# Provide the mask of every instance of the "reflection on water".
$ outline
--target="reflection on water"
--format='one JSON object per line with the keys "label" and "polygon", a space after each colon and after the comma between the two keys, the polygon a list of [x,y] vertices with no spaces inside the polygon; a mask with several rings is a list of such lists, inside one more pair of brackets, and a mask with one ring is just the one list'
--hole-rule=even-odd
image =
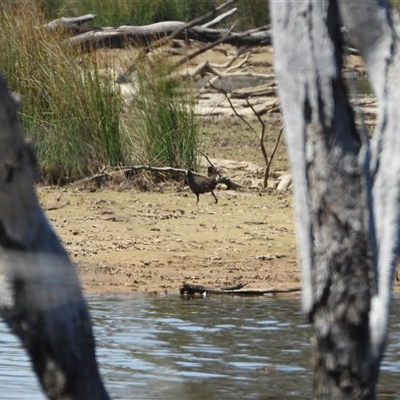
{"label": "reflection on water", "polygon": [[[242,298],[220,297],[183,301],[177,296],[161,297],[95,297],[89,298],[98,347],[98,357],[106,386],[114,399],[196,399],[200,400],[219,399],[288,399],[311,398],[310,346],[310,329],[299,312],[299,301],[295,299]],[[0,324],[0,399],[44,399],[24,352],[16,339],[10,334],[5,326]],[[398,399],[400,363],[400,300],[394,302],[391,337],[382,368],[379,398]]]}

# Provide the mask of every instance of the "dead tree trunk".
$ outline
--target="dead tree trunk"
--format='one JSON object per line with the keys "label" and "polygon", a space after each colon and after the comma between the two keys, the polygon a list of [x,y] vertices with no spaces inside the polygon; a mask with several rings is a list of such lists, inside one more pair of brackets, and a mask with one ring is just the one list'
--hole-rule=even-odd
{"label": "dead tree trunk", "polygon": [[95,357],[95,345],[87,306],[81,291],[76,271],[67,254],[50,225],[38,201],[34,188],[34,181],[36,177],[35,157],[31,145],[23,139],[16,111],[16,105],[8,92],[4,79],[0,76],[0,241],[1,248],[0,261],[5,273],[0,277],[0,313],[14,333],[18,335],[29,354],[35,371],[45,392],[50,399],[58,400],[65,399],[92,399],[105,400],[109,398],[100,378]]}
{"label": "dead tree trunk", "polygon": [[[293,173],[298,240],[302,271],[303,309],[313,323],[315,355],[314,398],[374,399],[379,367],[387,334],[390,309],[391,286],[399,249],[400,229],[400,127],[397,117],[400,91],[399,23],[388,2],[375,0],[369,2],[324,0],[288,1],[271,1],[276,70],[283,116],[286,127],[286,137]],[[349,102],[342,76],[342,53],[341,22],[347,27],[366,64],[371,82],[379,102],[379,123],[373,139],[369,141],[367,134],[355,125],[354,114]]]}

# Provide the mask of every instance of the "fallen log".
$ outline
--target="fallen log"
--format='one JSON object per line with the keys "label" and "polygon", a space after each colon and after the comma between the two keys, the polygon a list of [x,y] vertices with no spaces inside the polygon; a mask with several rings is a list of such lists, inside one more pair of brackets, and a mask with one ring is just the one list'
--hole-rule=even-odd
{"label": "fallen log", "polygon": [[103,28],[87,27],[81,25],[84,23],[90,21],[96,18],[97,14],[87,14],[82,16],[70,18],[62,17],[58,19],[52,21],[42,26],[44,28],[51,31],[65,32],[69,34],[76,35],[81,34],[85,32],[94,31],[102,29]]}
{"label": "fallen log", "polygon": [[72,183],[73,185],[77,185],[89,183],[89,182],[99,180],[103,178],[110,178],[115,175],[122,174],[126,174],[130,172],[145,170],[153,172],[166,173],[172,173],[185,174],[186,170],[185,169],[169,167],[153,167],[149,165],[137,165],[139,166],[121,167],[117,167],[116,172],[113,167],[108,167],[114,171],[106,171],[103,167],[102,171],[89,177],[83,178]]}
{"label": "fallen log", "polygon": [[[152,43],[158,47],[173,39],[194,40],[207,43],[220,41],[238,46],[257,46],[270,45],[272,41],[272,33],[269,25],[257,28],[244,32],[230,32],[225,29],[213,29],[209,28],[237,11],[237,7],[221,15],[215,17],[218,12],[237,0],[227,0],[226,2],[214,8],[206,14],[186,23],[181,21],[167,21],[141,26],[95,27],[86,27],[81,24],[96,18],[96,14],[91,14],[70,18],[62,17],[43,25],[44,28],[53,31],[62,31],[75,36],[62,42],[67,45],[78,46],[85,50],[89,50],[104,47],[117,48],[132,45],[148,46]],[[213,20],[203,24],[206,20],[214,17]]]}
{"label": "fallen log", "polygon": [[266,294],[271,294],[292,293],[301,291],[301,287],[277,289],[276,288],[260,289],[254,289],[240,290],[248,284],[244,284],[240,283],[236,285],[217,288],[208,288],[204,286],[199,285],[195,285],[185,283],[179,288],[180,296],[200,294],[205,297],[207,294],[222,295],[249,296],[262,296]]}
{"label": "fallen log", "polygon": [[[114,28],[96,28],[67,39],[63,41],[63,44],[80,47],[84,50],[90,50],[104,47],[115,48],[121,48],[132,45],[147,46],[151,43],[164,37],[172,35],[176,31],[180,29],[186,23],[178,21],[167,21],[149,25],[141,26],[122,26]],[[227,34],[228,31],[224,29],[212,29],[197,26],[185,29],[173,38],[187,40],[193,40],[208,43],[215,42],[221,40],[221,43],[226,43],[238,46],[261,46],[270,45],[272,35],[270,30],[265,30],[264,26],[247,32],[231,32]]]}
{"label": "fallen log", "polygon": [[270,96],[276,97],[276,91],[275,76],[271,76],[272,75],[266,75],[262,78],[268,78],[273,80],[267,84],[263,84],[256,86],[243,88],[239,88],[234,90],[230,93],[231,98],[244,99],[251,97],[253,98],[257,96]]}
{"label": "fallen log", "polygon": [[[108,171],[104,168],[98,173],[91,176],[76,181],[71,184],[78,185],[100,180],[104,178],[111,178],[111,177],[119,174],[123,174],[127,175],[131,172],[140,171],[148,171],[153,172],[174,174],[185,175],[187,171],[186,169],[169,167],[155,167],[148,165],[139,165],[135,166],[127,166],[117,167],[116,171],[114,167],[107,167],[113,171]],[[235,190],[243,187],[243,186],[232,181],[230,178],[220,175],[217,181],[217,184],[225,184],[228,190]],[[202,174],[194,173],[196,175],[200,175]]]}
{"label": "fallen log", "polygon": [[236,290],[243,288],[246,284],[242,284],[240,283],[235,285],[222,287],[220,288],[206,288],[205,286],[197,285],[192,285],[184,282],[182,286],[181,286],[179,290],[181,295],[186,294],[191,294],[200,293],[202,294],[207,292],[210,293],[220,293],[227,290],[229,291]]}
{"label": "fallen log", "polygon": [[234,182],[229,178],[227,177],[222,176],[217,180],[217,184],[225,184],[227,188],[227,190],[235,190],[243,187],[243,186]]}

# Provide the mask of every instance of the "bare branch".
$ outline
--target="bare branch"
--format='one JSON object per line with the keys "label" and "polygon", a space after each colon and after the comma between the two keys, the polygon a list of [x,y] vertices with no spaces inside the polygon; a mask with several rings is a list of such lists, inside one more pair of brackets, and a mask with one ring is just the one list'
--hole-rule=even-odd
{"label": "bare branch", "polygon": [[273,150],[270,156],[269,161],[267,165],[264,177],[264,182],[263,186],[264,188],[268,187],[268,181],[270,170],[270,168],[272,161],[273,160],[277,149],[279,145],[282,133],[283,133],[284,127],[282,127],[280,131]]}
{"label": "bare branch", "polygon": [[261,118],[260,113],[255,110],[254,106],[250,103],[249,98],[250,96],[246,98],[247,105],[250,107],[259,122],[261,126],[261,134],[258,134],[251,124],[241,115],[237,111],[232,102],[229,95],[228,96],[229,92],[222,88],[216,88],[213,84],[209,82],[210,86],[216,90],[220,92],[224,93],[226,99],[229,103],[231,108],[235,115],[241,119],[257,136],[259,140],[261,150],[265,163],[266,167],[264,177],[263,186],[265,189],[268,185],[268,181],[270,170],[271,163],[276,151],[279,144],[281,135],[283,130],[283,127],[280,132],[271,156],[269,158],[265,146],[264,142],[265,136],[265,131],[266,127],[264,122]]}
{"label": "bare branch", "polygon": [[[256,111],[253,106],[250,102],[248,97],[247,96],[246,101],[248,105],[256,116],[261,126],[261,134],[259,135],[259,139],[261,151],[264,158],[265,163],[267,168],[269,163],[268,160],[268,156],[267,152],[265,148],[264,140],[265,132],[265,124],[258,113]],[[268,176],[265,176],[264,183],[264,184],[268,181]],[[266,187],[266,185],[263,186]]]}
{"label": "bare branch", "polygon": [[234,114],[239,118],[248,126],[250,130],[256,134],[258,137],[258,133],[256,131],[248,121],[242,116],[238,113],[236,109],[233,105],[229,96],[227,95],[230,93],[223,88],[218,88],[213,85],[210,82],[210,86],[217,91],[221,92],[225,95],[226,99],[229,103]]}
{"label": "bare branch", "polygon": [[224,19],[236,13],[237,9],[238,8],[234,8],[230,10],[223,14],[222,14],[211,21],[200,26],[203,28],[207,28],[214,25],[218,23]]}
{"label": "bare branch", "polygon": [[213,164],[207,155],[200,151],[199,152],[200,154],[205,157],[207,161],[213,169],[217,174],[217,175],[221,177],[221,174],[219,172]]}

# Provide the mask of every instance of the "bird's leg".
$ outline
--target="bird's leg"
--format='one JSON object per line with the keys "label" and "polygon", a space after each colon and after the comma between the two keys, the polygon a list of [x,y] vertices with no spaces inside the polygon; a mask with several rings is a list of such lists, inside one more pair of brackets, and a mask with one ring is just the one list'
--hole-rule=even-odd
{"label": "bird's leg", "polygon": [[218,200],[213,191],[211,191],[211,193],[214,197],[215,199],[215,203],[218,203]]}
{"label": "bird's leg", "polygon": [[198,204],[199,200],[199,194],[196,193],[197,199],[196,206]]}

